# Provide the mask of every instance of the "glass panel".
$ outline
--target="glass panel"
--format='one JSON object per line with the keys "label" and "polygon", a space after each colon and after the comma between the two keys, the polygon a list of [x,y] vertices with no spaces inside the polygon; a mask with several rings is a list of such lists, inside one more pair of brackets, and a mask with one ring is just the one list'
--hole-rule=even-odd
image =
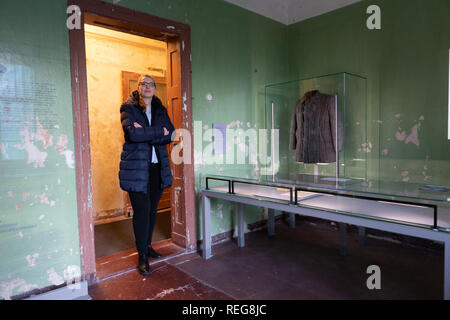
{"label": "glass panel", "polygon": [[338,179],[342,178],[367,179],[367,153],[371,146],[367,145],[366,86],[366,79],[362,77],[345,73],[334,74],[282,83],[269,85],[265,87],[265,100],[266,128],[276,130],[276,134],[272,134],[270,145],[272,164],[272,169],[266,177],[268,181],[276,182],[280,175],[293,174],[305,174],[326,175]]}
{"label": "glass panel", "polygon": [[202,188],[206,187],[204,182],[206,177],[219,179],[224,178],[233,181],[252,182],[250,183],[269,185],[273,187],[293,187],[304,188],[308,190],[350,194],[371,197],[380,198],[384,197],[388,198],[395,197],[400,201],[410,199],[415,202],[426,201],[436,201],[450,204],[450,198],[447,194],[447,191],[440,191],[441,189],[435,189],[429,185],[417,183],[403,182],[396,182],[372,179],[366,180],[342,178],[337,182],[332,177],[301,174],[281,174],[277,175],[277,180],[273,182],[267,181],[265,177],[255,178],[244,178],[238,175],[227,175],[226,173],[218,175],[210,174],[203,176],[202,183]]}

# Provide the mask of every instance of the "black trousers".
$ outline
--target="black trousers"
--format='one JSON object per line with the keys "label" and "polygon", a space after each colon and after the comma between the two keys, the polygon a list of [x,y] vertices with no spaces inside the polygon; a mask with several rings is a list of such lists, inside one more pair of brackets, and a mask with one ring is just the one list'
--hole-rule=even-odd
{"label": "black trousers", "polygon": [[151,163],[149,169],[149,181],[147,194],[140,192],[129,192],[132,207],[134,212],[133,217],[133,226],[135,237],[137,252],[142,255],[147,253],[147,247],[151,244],[153,231],[156,223],[157,208],[163,191],[160,187],[161,183],[160,171],[161,167],[160,163]]}

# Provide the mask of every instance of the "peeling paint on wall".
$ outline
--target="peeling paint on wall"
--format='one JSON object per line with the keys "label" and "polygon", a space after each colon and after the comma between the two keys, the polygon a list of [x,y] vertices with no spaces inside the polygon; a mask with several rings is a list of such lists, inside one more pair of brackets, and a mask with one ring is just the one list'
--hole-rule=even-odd
{"label": "peeling paint on wall", "polygon": [[[67,29],[63,30],[57,27],[68,4],[58,2],[53,5],[53,10],[49,10],[46,4],[34,2],[9,4],[3,1],[0,13],[0,28],[7,28],[14,31],[2,36],[2,52],[0,56],[0,63],[3,67],[0,77],[0,177],[2,182],[0,186],[1,203],[0,254],[0,297],[7,299],[34,289],[48,287],[58,278],[54,275],[63,273],[63,266],[80,264],[76,190],[76,180],[73,155],[73,121],[70,73],[70,64],[67,59],[68,46]],[[25,25],[12,17],[11,12],[34,12]],[[42,34],[48,34],[52,41],[43,41]],[[75,248],[72,255],[68,254],[67,248]],[[46,272],[52,267],[55,274]],[[58,139],[63,134],[64,144]],[[61,157],[60,152],[70,151]],[[60,185],[54,183],[60,177]],[[42,20],[43,13],[48,19]],[[27,28],[30,24],[37,28]],[[51,259],[46,258],[51,251]],[[54,145],[58,140],[61,146]]]}
{"label": "peeling paint on wall", "polygon": [[372,143],[370,142],[365,143],[361,144],[362,148],[360,149],[357,150],[359,151],[361,150],[367,153],[370,153],[372,148]]}
{"label": "peeling paint on wall", "polygon": [[28,155],[28,159],[27,164],[32,164],[36,168],[41,167],[45,167],[44,163],[47,157],[47,152],[40,151],[34,144],[33,139],[33,135],[29,131],[28,125],[26,126],[20,131],[20,135],[23,136],[23,143],[19,145],[15,145],[16,149],[25,150]]}
{"label": "peeling paint on wall", "polygon": [[7,150],[8,146],[8,143],[0,143],[0,151],[4,158],[6,159],[10,158],[9,157],[6,150]]}
{"label": "peeling paint on wall", "polygon": [[37,253],[32,254],[34,255],[28,255],[26,258],[29,267],[34,267],[36,264],[36,259],[39,258],[39,254]]}
{"label": "peeling paint on wall", "polygon": [[65,157],[65,161],[68,168],[74,168],[74,164],[75,166],[73,151],[69,150],[66,149],[67,143],[67,135],[63,134],[61,134],[58,139],[58,141],[56,145],[55,146],[55,150]]}
{"label": "peeling paint on wall", "polygon": [[[410,131],[410,132],[409,136],[405,131],[400,128],[398,128],[398,130],[395,135],[395,138],[399,141],[403,141],[406,143],[404,144],[412,143],[419,147],[420,145],[419,134],[419,130],[421,126],[421,122],[425,119],[423,115],[419,117],[419,122],[413,125]],[[400,118],[400,115],[396,115],[397,118]]]}
{"label": "peeling paint on wall", "polygon": [[402,181],[404,182],[408,182],[409,181],[409,177],[408,176],[409,172],[408,171],[405,171],[401,172]]}
{"label": "peeling paint on wall", "polygon": [[48,281],[54,285],[60,285],[64,283],[64,282],[63,278],[59,275],[58,275],[54,269],[55,268],[52,268],[47,271],[48,277]]}
{"label": "peeling paint on wall", "polygon": [[43,127],[39,121],[39,119],[37,115],[36,118],[36,131],[35,138],[37,141],[41,141],[43,144],[44,149],[47,149],[48,147],[53,145],[53,135],[52,137],[49,133],[48,135],[47,129]]}
{"label": "peeling paint on wall", "polygon": [[2,298],[6,300],[10,300],[12,295],[13,296],[15,292],[20,293],[27,292],[37,288],[37,285],[31,284],[27,284],[25,280],[23,279],[15,279],[8,282],[0,282],[0,298]]}

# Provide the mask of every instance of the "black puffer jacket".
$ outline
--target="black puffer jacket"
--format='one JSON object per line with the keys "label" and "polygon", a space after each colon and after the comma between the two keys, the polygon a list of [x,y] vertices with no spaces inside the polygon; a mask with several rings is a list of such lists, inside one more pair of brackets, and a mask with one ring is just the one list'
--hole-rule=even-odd
{"label": "black puffer jacket", "polygon": [[[123,103],[120,109],[121,117],[121,122],[124,132],[125,140],[121,157],[119,174],[120,186],[124,191],[141,192],[147,193],[147,187],[149,180],[149,167],[152,155],[152,146],[154,146],[158,160],[161,164],[161,189],[170,187],[172,183],[172,176],[170,167],[169,156],[166,145],[171,142],[174,135],[174,129],[166,110],[159,98],[153,95],[151,113],[152,111],[151,126],[145,113],[139,105],[138,91],[134,91],[130,96],[127,101]],[[134,128],[134,122],[139,123],[143,128]],[[164,136],[163,126],[169,131],[168,135]]]}

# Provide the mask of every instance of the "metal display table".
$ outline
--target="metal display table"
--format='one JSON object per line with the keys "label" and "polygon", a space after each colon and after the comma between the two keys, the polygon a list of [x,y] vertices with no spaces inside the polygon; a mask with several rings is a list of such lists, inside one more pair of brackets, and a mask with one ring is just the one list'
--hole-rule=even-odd
{"label": "metal display table", "polygon": [[378,181],[367,182],[358,180],[344,179],[340,181],[324,177],[297,175],[288,179],[279,177],[270,181],[265,181],[228,176],[207,175],[205,181],[205,186],[202,190],[203,250],[202,254],[204,259],[209,259],[211,255],[210,199],[214,198],[237,202],[237,220],[238,246],[242,248],[245,244],[244,233],[243,204],[268,208],[268,234],[274,235],[275,210],[289,213],[291,227],[295,226],[295,214],[338,222],[340,227],[341,254],[346,254],[346,224],[358,225],[361,242],[364,238],[365,228],[369,228],[442,242],[444,246],[444,299],[450,300],[450,212],[444,207],[449,203],[450,199],[445,192],[436,193],[418,184],[404,183],[386,183]]}

